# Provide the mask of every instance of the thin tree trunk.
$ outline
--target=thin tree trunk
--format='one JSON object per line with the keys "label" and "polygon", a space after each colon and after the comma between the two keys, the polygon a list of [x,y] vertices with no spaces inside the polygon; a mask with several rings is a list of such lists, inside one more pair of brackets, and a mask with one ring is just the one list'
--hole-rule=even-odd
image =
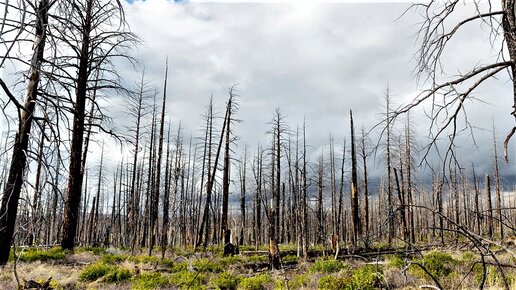
{"label": "thin tree trunk", "polygon": [[[152,254],[152,248],[154,245],[158,230],[158,212],[160,195],[161,173],[161,164],[163,152],[164,131],[165,117],[166,107],[167,91],[168,69],[168,58],[166,64],[165,76],[161,111],[160,124],[158,146],[158,150],[156,164],[156,169],[155,180],[152,191],[152,199],[150,214],[150,223],[149,227],[150,233],[149,238],[148,253],[150,257]],[[168,212],[168,206],[167,209]]]}
{"label": "thin tree trunk", "polygon": [[[30,133],[36,107],[41,66],[47,37],[46,30],[48,22],[48,14],[50,7],[48,0],[40,0],[36,10],[36,20],[34,48],[30,64],[30,68],[23,109],[19,108],[20,112],[20,118],[18,128],[14,142],[11,163],[7,180],[4,186],[0,210],[0,265],[5,265],[8,261],[18,208],[19,198],[27,164],[26,152],[28,148]],[[0,79],[2,88],[14,99],[4,82]]]}
{"label": "thin tree trunk", "polygon": [[356,157],[355,140],[353,120],[352,112],[350,109],[350,116],[351,138],[351,149],[352,167],[351,190],[351,205],[352,215],[353,231],[353,235],[352,244],[355,249],[358,245],[358,241],[361,234],[361,227],[359,213],[358,192],[357,161]]}
{"label": "thin tree trunk", "polygon": [[368,182],[367,163],[367,157],[365,147],[365,133],[363,128],[362,131],[362,139],[361,137],[362,144],[361,148],[362,152],[362,156],[364,185],[363,187],[364,193],[363,192],[364,200],[364,213],[363,218],[364,222],[363,224],[364,228],[365,240],[365,244],[366,248],[369,247],[369,241],[370,237],[369,230],[369,220],[370,216],[369,201]]}
{"label": "thin tree trunk", "polygon": [[486,174],[485,181],[486,195],[488,210],[488,235],[492,240],[494,231],[493,213],[492,200],[491,191],[491,187],[490,176]]}

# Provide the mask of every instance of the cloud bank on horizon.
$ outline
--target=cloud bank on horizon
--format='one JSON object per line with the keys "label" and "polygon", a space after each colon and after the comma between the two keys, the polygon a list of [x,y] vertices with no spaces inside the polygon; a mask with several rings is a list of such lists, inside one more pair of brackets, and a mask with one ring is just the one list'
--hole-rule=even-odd
{"label": "cloud bank on horizon", "polygon": [[[267,135],[275,108],[280,108],[290,127],[294,129],[306,119],[308,140],[316,152],[328,142],[330,134],[339,142],[349,136],[348,121],[349,110],[353,109],[355,126],[369,129],[380,121],[384,108],[384,90],[389,85],[393,108],[410,101],[425,86],[417,83],[413,73],[416,63],[414,57],[418,47],[413,36],[421,19],[416,13],[408,13],[400,17],[410,4],[404,3],[318,3],[313,2],[259,3],[200,3],[157,0],[135,1],[128,0],[131,4],[126,5],[127,20],[133,31],[142,37],[144,45],[135,52],[145,67],[148,78],[158,83],[162,82],[165,60],[168,55],[170,65],[169,116],[174,124],[180,123],[195,135],[201,124],[201,116],[212,93],[219,112],[223,110],[229,87],[238,83],[240,110],[238,117],[244,122],[235,128],[236,135],[240,136],[240,150],[246,145],[266,144],[269,139]],[[494,122],[497,128],[499,144],[514,122],[511,118],[511,87],[508,74],[480,88],[474,96],[484,102],[468,102],[468,118],[475,127],[475,142],[466,134],[459,145],[458,151],[465,164],[475,163],[487,172],[491,167],[492,137],[490,131]],[[443,63],[447,74],[451,76],[471,68],[480,63],[490,63],[496,56],[498,51],[490,46],[488,33],[475,24],[461,31],[451,43]],[[427,136],[428,124],[423,110],[412,115],[417,133],[420,137]],[[511,165],[504,167],[506,171],[515,172],[516,146],[513,140],[511,147],[512,155]],[[126,77],[136,80],[138,73],[128,69]]]}

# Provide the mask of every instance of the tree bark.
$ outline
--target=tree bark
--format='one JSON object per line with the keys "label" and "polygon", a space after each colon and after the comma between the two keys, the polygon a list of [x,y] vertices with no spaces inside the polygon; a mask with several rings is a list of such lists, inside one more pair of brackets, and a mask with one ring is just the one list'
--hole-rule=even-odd
{"label": "tree bark", "polygon": [[353,120],[352,112],[350,109],[350,116],[351,138],[351,149],[352,167],[351,190],[351,203],[353,231],[353,240],[352,238],[353,247],[357,247],[359,238],[361,235],[361,228],[359,212],[358,192],[357,161],[356,157],[355,138]]}
{"label": "tree bark", "polygon": [[[27,164],[27,152],[29,141],[31,128],[35,113],[40,79],[40,70],[43,59],[47,34],[46,29],[48,22],[48,15],[50,7],[50,0],[41,0],[38,4],[36,14],[36,23],[35,32],[34,49],[31,60],[25,97],[23,108],[18,108],[21,110],[18,128],[15,138],[10,168],[6,183],[5,183],[1,202],[0,213],[0,265],[5,265],[8,261],[11,244],[15,226],[21,189]],[[3,81],[0,79],[3,89],[8,90]],[[6,94],[11,94],[7,90]]]}

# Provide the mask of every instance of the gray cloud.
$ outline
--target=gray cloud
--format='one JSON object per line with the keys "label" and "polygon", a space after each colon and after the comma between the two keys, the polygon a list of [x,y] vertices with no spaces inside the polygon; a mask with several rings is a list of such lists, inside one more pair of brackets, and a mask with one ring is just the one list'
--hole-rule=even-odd
{"label": "gray cloud", "polygon": [[[413,35],[420,20],[416,14],[410,13],[398,19],[409,5],[405,3],[326,3],[322,4],[270,3],[266,4],[230,3],[193,3],[181,4],[160,0],[135,1],[126,6],[127,18],[133,31],[141,36],[145,45],[136,51],[136,55],[145,66],[149,78],[159,85],[162,81],[166,55],[170,63],[169,116],[176,125],[180,120],[187,132],[195,132],[200,127],[202,114],[212,92],[219,111],[223,108],[229,87],[236,82],[241,96],[239,117],[244,123],[237,126],[235,133],[241,136],[240,146],[268,142],[265,133],[276,107],[280,107],[292,129],[301,124],[306,115],[309,143],[318,148],[327,144],[330,132],[338,143],[348,134],[348,109],[353,109],[357,126],[371,127],[379,121],[384,109],[384,89],[389,83],[394,107],[414,98],[420,88],[412,74],[415,64],[414,55],[417,49]],[[499,144],[515,120],[510,119],[511,86],[507,75],[500,75],[500,79],[481,87],[476,97],[491,104],[487,105],[477,102],[469,104],[469,120],[481,130],[474,131],[478,147],[472,145],[472,140],[466,135],[461,140],[460,151],[465,163],[475,162],[486,171],[490,170],[492,138],[490,133],[492,120],[496,122]],[[490,47],[488,31],[476,24],[457,35],[444,59],[446,72],[449,76],[495,59],[497,51]],[[426,142],[428,122],[420,110],[413,113],[420,144]],[[505,166],[506,172],[514,172],[516,149],[514,140],[511,149],[513,156],[511,167]],[[127,69],[126,78],[136,79],[136,73]]]}

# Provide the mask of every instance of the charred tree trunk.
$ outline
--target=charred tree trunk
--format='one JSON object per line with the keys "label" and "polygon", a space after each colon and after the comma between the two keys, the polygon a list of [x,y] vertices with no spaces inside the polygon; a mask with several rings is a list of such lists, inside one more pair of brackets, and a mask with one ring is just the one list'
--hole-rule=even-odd
{"label": "charred tree trunk", "polygon": [[387,195],[387,202],[388,224],[388,242],[390,245],[394,236],[394,216],[393,212],[392,189],[392,183],[391,185],[392,177],[391,150],[391,144],[390,146],[391,138],[390,101],[390,95],[389,88],[387,88],[386,93],[386,118],[387,122],[386,127],[386,142],[387,176],[387,190],[386,188]]}
{"label": "charred tree trunk", "polygon": [[363,206],[364,210],[363,221],[363,225],[365,237],[365,244],[366,248],[369,247],[369,241],[370,237],[369,232],[369,218],[370,214],[369,203],[368,178],[367,167],[367,158],[366,151],[365,136],[364,129],[362,129],[361,147],[362,153],[363,171],[364,187],[363,185],[364,194],[363,192],[364,202]]}
{"label": "charred tree trunk", "polygon": [[324,223],[323,200],[323,172],[324,168],[323,164],[324,162],[323,155],[322,151],[319,160],[318,170],[317,187],[317,224],[317,244],[323,244],[324,240]]}
{"label": "charred tree trunk", "polygon": [[228,206],[229,200],[230,164],[230,144],[231,142],[230,137],[231,131],[230,124],[231,126],[232,103],[232,95],[230,92],[230,97],[227,104],[227,119],[225,131],[225,139],[224,162],[223,177],[222,208],[221,229],[221,233],[223,236],[223,245],[229,245],[231,236],[228,227]]}
{"label": "charred tree trunk", "polygon": [[494,231],[493,210],[492,204],[491,187],[490,176],[486,174],[485,181],[486,194],[487,204],[488,209],[487,207],[488,221],[487,219],[488,225],[488,235],[492,240]]}
{"label": "charred tree trunk", "polygon": [[246,179],[247,157],[247,146],[244,151],[244,158],[242,166],[240,169],[240,181],[241,189],[240,200],[241,222],[241,229],[238,244],[243,246],[244,242],[244,231],[247,225],[246,220]]}
{"label": "charred tree trunk", "polygon": [[83,177],[82,159],[85,124],[85,106],[87,95],[88,72],[90,64],[90,34],[92,27],[93,0],[89,0],[86,5],[86,9],[81,38],[81,50],[80,50],[78,71],[76,85],[76,99],[74,105],[73,112],[74,118],[73,123],[69,170],[68,187],[63,222],[63,235],[61,241],[62,248],[70,250],[74,248],[77,226],[79,203],[80,203]]}
{"label": "charred tree trunk", "polygon": [[165,180],[163,198],[163,222],[161,236],[160,244],[161,248],[161,259],[165,259],[165,254],[168,243],[169,219],[170,195],[170,178],[169,180],[170,171],[170,123],[167,134],[167,148],[165,162]]}
{"label": "charred tree trunk", "polygon": [[[11,163],[7,180],[4,186],[0,210],[0,265],[5,265],[8,261],[11,244],[15,226],[21,189],[27,163],[27,152],[31,128],[35,113],[40,77],[40,70],[43,59],[47,34],[46,29],[48,22],[48,15],[50,7],[50,1],[46,0],[40,0],[36,10],[36,21],[34,47],[29,71],[27,88],[23,106],[17,109],[21,111],[17,132],[14,141]],[[0,84],[6,93],[13,99],[15,99],[13,95],[9,92],[5,83],[0,79]]]}
{"label": "charred tree trunk", "polygon": [[496,198],[496,204],[497,218],[497,222],[499,226],[500,237],[503,241],[504,237],[504,225],[502,211],[503,204],[500,187],[500,180],[498,160],[498,154],[495,129],[493,124],[493,162],[495,190]]}
{"label": "charred tree trunk", "polygon": [[353,120],[352,112],[350,109],[350,116],[351,138],[351,149],[352,167],[351,190],[351,205],[353,230],[353,234],[352,243],[355,248],[358,246],[359,237],[361,236],[361,228],[359,212],[358,192],[357,161],[356,157],[355,140]]}

